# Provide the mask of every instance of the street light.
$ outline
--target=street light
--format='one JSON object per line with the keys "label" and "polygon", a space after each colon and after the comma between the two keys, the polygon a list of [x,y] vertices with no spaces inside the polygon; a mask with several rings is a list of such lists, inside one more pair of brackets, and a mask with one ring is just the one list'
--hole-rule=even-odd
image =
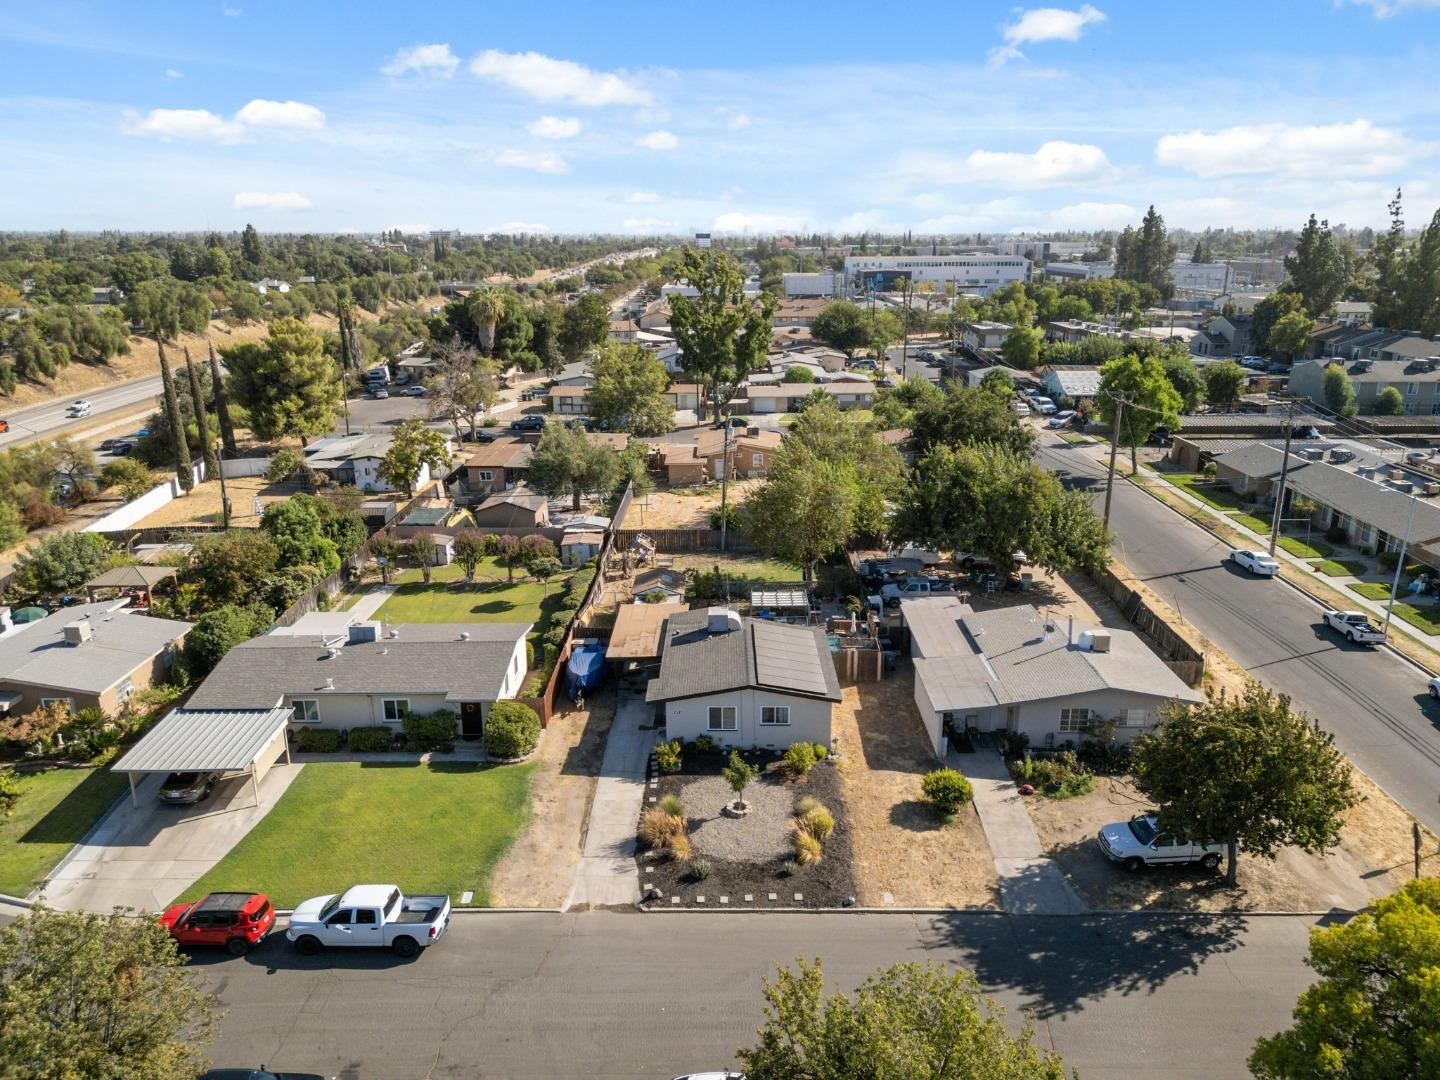
{"label": "street light", "polygon": [[1403,537],[1386,612],[1382,633],[1387,639],[1401,574],[1403,570],[1408,542],[1414,517],[1417,499],[1413,492],[1410,496],[1410,505],[1405,532]]}

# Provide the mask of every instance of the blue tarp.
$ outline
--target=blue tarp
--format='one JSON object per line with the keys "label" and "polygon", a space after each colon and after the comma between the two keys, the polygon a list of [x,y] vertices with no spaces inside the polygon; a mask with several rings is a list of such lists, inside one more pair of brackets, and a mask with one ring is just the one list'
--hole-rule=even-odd
{"label": "blue tarp", "polygon": [[606,672],[605,645],[601,642],[593,642],[574,648],[567,663],[566,676],[566,691],[571,700],[575,700],[583,690],[590,689],[602,683]]}

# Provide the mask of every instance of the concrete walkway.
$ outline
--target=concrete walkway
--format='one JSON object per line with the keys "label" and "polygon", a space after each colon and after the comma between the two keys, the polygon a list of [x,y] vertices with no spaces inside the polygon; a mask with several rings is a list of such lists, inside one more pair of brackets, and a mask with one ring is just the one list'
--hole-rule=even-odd
{"label": "concrete walkway", "polygon": [[985,748],[969,754],[951,752],[946,763],[964,773],[974,788],[974,802],[999,876],[1003,909],[1010,914],[1045,915],[1072,915],[1088,911],[1058,865],[1045,854],[1028,812],[1000,754]]}
{"label": "concrete walkway", "polygon": [[374,614],[389,598],[395,594],[397,587],[393,585],[377,584],[370,587],[356,602],[348,611],[357,620],[370,620]]}
{"label": "concrete walkway", "polygon": [[636,863],[636,830],[644,799],[647,762],[657,737],[653,730],[640,730],[653,721],[653,710],[637,692],[621,690],[616,715],[608,735],[576,877],[564,908],[630,906],[640,902],[640,878]]}

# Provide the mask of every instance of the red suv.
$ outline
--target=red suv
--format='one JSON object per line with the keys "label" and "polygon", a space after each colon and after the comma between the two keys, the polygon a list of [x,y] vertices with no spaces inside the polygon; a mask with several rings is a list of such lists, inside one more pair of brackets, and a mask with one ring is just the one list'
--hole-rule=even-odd
{"label": "red suv", "polygon": [[213,893],[192,904],[182,903],[170,906],[160,917],[161,924],[167,928],[180,945],[223,946],[233,956],[242,956],[265,939],[275,923],[274,908],[266,895],[258,893]]}

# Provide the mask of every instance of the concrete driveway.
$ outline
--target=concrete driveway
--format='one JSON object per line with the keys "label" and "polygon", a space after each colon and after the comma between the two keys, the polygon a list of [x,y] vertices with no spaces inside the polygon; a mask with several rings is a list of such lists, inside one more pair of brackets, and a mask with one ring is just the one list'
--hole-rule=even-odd
{"label": "concrete driveway", "polygon": [[138,806],[127,792],[84,841],[75,847],[55,870],[43,892],[47,904],[61,910],[86,910],[107,913],[117,905],[144,911],[160,911],[213,866],[269,812],[303,766],[277,764],[269,769],[259,786],[259,806],[254,805],[254,795],[248,776],[235,777],[218,785],[210,798],[195,806],[175,807],[161,804],[156,796],[163,777],[157,774],[136,785]]}

